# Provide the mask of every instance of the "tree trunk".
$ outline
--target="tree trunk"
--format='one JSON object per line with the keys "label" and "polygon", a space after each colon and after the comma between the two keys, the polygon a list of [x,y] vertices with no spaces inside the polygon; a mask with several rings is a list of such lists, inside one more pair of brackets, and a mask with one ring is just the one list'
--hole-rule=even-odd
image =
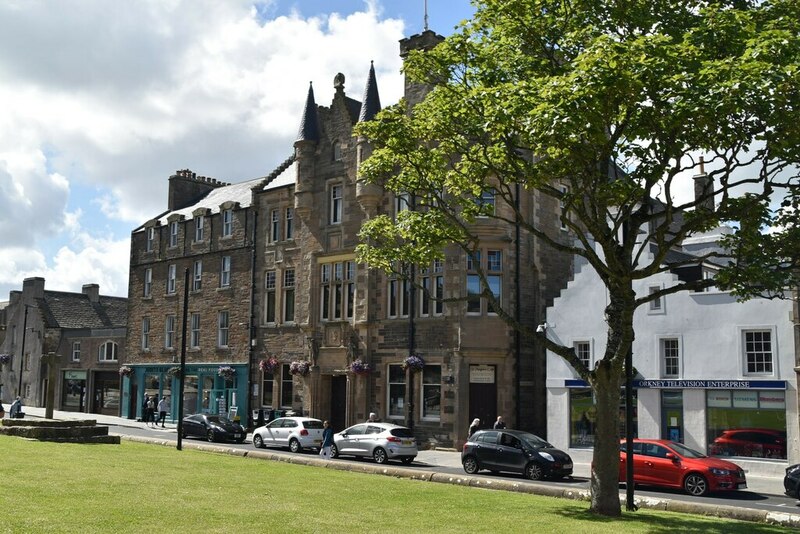
{"label": "tree trunk", "polygon": [[604,361],[597,369],[594,391],[596,403],[595,440],[590,482],[591,500],[591,511],[602,515],[616,517],[622,515],[619,494],[619,407],[621,380],[620,372]]}

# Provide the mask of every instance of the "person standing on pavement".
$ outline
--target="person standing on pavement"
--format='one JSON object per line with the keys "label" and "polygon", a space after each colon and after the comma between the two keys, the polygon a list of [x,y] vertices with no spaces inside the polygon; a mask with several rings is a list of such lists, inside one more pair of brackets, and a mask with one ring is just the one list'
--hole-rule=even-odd
{"label": "person standing on pavement", "polygon": [[145,405],[146,406],[145,413],[145,421],[148,426],[155,425],[154,417],[155,411],[155,403],[152,397],[148,396],[147,395]]}
{"label": "person standing on pavement", "polygon": [[498,429],[505,429],[506,425],[504,421],[502,416],[498,416],[496,421],[493,426],[493,429],[497,430]]}
{"label": "person standing on pavement", "polygon": [[331,447],[333,444],[333,431],[328,421],[326,419],[323,423],[322,441],[320,449],[320,456],[324,459],[330,459],[331,455]]}
{"label": "person standing on pavement", "polygon": [[9,414],[11,419],[18,417],[18,415],[22,410],[22,404],[21,399],[18,395],[11,405]]}
{"label": "person standing on pavement", "polygon": [[475,418],[472,422],[469,428],[468,434],[468,438],[472,436],[477,430],[479,430],[481,422],[479,418]]}
{"label": "person standing on pavement", "polygon": [[375,412],[371,412],[366,422],[380,422],[380,420]]}
{"label": "person standing on pavement", "polygon": [[165,421],[167,412],[169,408],[168,405],[168,401],[166,396],[163,396],[158,404],[159,418],[162,428],[165,428]]}

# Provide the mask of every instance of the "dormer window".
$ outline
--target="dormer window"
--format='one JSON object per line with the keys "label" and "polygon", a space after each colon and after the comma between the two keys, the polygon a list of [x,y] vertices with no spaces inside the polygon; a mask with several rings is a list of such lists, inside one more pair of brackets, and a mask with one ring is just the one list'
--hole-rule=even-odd
{"label": "dormer window", "polygon": [[222,211],[222,237],[228,237],[232,235],[232,209],[226,209]]}
{"label": "dormer window", "polygon": [[204,216],[200,215],[195,217],[195,242],[200,242],[204,240]]}
{"label": "dormer window", "polygon": [[177,247],[178,243],[178,229],[179,231],[178,221],[172,221],[169,225],[169,247],[172,248]]}

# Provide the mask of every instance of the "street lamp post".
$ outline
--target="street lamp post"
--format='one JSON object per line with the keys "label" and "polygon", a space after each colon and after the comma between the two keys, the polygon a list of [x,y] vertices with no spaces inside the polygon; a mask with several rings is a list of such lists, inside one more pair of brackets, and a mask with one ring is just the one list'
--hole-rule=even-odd
{"label": "street lamp post", "polygon": [[185,379],[186,357],[186,338],[188,311],[189,277],[189,267],[185,271],[184,292],[183,305],[182,326],[181,347],[180,370],[179,388],[178,399],[177,450],[182,450],[183,420],[183,403]]}

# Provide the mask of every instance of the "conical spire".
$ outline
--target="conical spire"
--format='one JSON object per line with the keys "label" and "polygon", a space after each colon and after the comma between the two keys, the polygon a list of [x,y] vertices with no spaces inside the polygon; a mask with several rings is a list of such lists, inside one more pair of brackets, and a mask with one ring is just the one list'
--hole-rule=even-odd
{"label": "conical spire", "polygon": [[315,102],[312,83],[310,81],[308,94],[298,134],[297,141],[319,141],[320,137],[319,130],[319,125],[317,113],[317,107]]}
{"label": "conical spire", "polygon": [[381,107],[376,78],[373,62],[371,61],[370,69],[367,82],[366,84],[359,117],[359,122],[365,122],[373,119],[381,109]]}

